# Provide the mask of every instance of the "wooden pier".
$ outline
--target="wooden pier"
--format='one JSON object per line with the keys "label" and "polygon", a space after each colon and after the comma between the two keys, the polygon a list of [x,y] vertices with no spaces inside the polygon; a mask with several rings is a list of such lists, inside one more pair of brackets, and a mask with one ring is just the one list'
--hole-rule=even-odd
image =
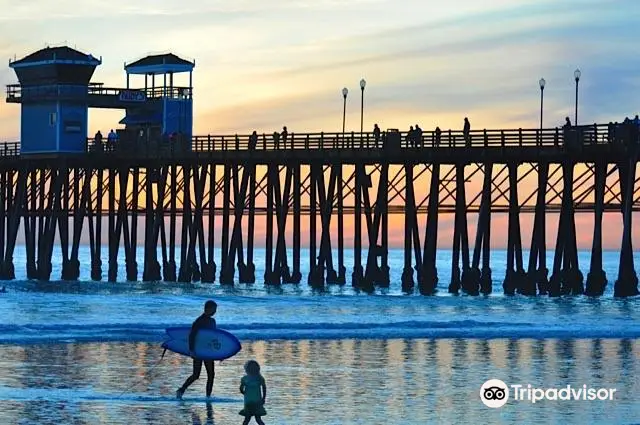
{"label": "wooden pier", "polygon": [[[602,295],[609,280],[602,268],[603,213],[621,214],[623,226],[618,275],[614,285],[615,297],[638,295],[638,281],[634,267],[632,241],[632,212],[640,210],[640,178],[636,172],[638,160],[638,127],[594,125],[562,129],[472,130],[468,137],[457,131],[424,132],[420,141],[407,141],[406,134],[389,130],[376,139],[373,133],[289,134],[285,140],[262,134],[255,140],[246,135],[192,137],[188,142],[122,143],[108,150],[88,140],[86,153],[61,155],[21,155],[19,144],[0,145],[0,279],[15,279],[14,256],[19,229],[24,229],[27,278],[51,280],[53,249],[62,250],[62,280],[77,280],[80,274],[79,247],[84,234],[90,241],[92,280],[117,281],[119,249],[125,250],[127,280],[219,282],[223,284],[264,282],[267,286],[301,282],[305,276],[312,287],[347,283],[366,291],[389,284],[389,218],[393,215],[404,217],[404,265],[401,288],[408,293],[432,294],[439,290],[476,295],[492,293],[490,246],[492,213],[508,214],[506,277],[502,286],[505,294],[546,295]],[[451,281],[439,284],[436,266],[438,221],[442,214],[454,214]],[[594,220],[593,237],[590,266],[578,264],[576,213],[593,214]],[[545,221],[549,213],[559,214],[558,236],[551,247],[545,239]],[[531,241],[522,241],[519,216],[532,213],[534,225]],[[255,276],[254,248],[258,244],[266,248],[264,276]],[[301,270],[302,231],[308,232],[309,270]],[[136,264],[138,240],[144,240],[144,264]],[[477,215],[476,235],[469,235],[468,219]],[[523,246],[530,242],[529,264],[523,262]],[[345,264],[344,252],[352,248],[354,264]],[[266,224],[261,233],[256,227],[256,216],[263,216]],[[554,249],[553,264],[546,264],[546,249]],[[345,247],[348,232],[353,236],[353,247]],[[105,224],[108,228],[106,242],[102,237]],[[57,234],[61,245],[53,246]]]}

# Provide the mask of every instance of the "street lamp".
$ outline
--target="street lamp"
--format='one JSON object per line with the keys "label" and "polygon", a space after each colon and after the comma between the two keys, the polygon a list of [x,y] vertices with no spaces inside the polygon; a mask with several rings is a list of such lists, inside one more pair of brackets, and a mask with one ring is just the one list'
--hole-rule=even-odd
{"label": "street lamp", "polygon": [[576,85],[575,104],[575,116],[574,125],[577,126],[578,122],[577,123],[578,111],[578,85],[581,75],[581,71],[577,68],[574,72],[574,76]]}
{"label": "street lamp", "polygon": [[343,121],[342,126],[343,140],[344,138],[345,129],[346,113],[346,100],[348,92],[348,90],[346,87],[342,89],[343,103]]}
{"label": "street lamp", "polygon": [[541,95],[540,114],[540,128],[542,131],[543,125],[543,95],[546,82],[544,78],[539,79],[539,86],[541,91]]}
{"label": "street lamp", "polygon": [[360,80],[361,96],[361,125],[360,132],[363,133],[363,110],[364,102],[363,98],[364,94],[364,90],[366,85],[366,81],[363,79]]}

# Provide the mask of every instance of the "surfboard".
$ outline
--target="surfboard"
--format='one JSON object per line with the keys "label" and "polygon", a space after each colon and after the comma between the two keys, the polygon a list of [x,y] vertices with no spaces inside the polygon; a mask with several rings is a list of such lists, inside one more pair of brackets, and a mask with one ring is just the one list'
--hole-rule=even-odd
{"label": "surfboard", "polygon": [[[194,353],[196,357],[205,360],[223,360],[231,357],[238,353],[241,349],[241,343],[234,335],[222,329],[200,329],[196,336]],[[162,344],[162,348],[168,349],[173,352],[187,356],[190,356],[189,347],[189,335],[192,327],[176,327],[165,329],[169,339]]]}

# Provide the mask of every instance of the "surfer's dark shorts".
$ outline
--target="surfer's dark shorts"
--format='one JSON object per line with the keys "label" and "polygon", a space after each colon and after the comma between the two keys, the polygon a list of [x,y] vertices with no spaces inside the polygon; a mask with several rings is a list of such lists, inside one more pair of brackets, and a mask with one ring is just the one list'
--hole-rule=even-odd
{"label": "surfer's dark shorts", "polygon": [[246,417],[249,416],[265,416],[267,413],[264,407],[262,402],[258,402],[256,403],[245,403],[244,408],[238,413],[241,415]]}

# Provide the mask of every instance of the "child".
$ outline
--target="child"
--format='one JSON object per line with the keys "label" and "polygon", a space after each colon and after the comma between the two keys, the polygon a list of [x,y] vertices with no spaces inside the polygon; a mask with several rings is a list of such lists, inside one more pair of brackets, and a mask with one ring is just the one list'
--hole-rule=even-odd
{"label": "child", "polygon": [[266,398],[266,384],[264,379],[260,372],[260,365],[254,360],[250,360],[244,366],[246,374],[241,380],[240,391],[244,396],[244,408],[239,413],[246,418],[242,425],[249,425],[252,416],[255,416],[256,422],[260,425],[265,425],[260,416],[267,415],[264,406]]}

